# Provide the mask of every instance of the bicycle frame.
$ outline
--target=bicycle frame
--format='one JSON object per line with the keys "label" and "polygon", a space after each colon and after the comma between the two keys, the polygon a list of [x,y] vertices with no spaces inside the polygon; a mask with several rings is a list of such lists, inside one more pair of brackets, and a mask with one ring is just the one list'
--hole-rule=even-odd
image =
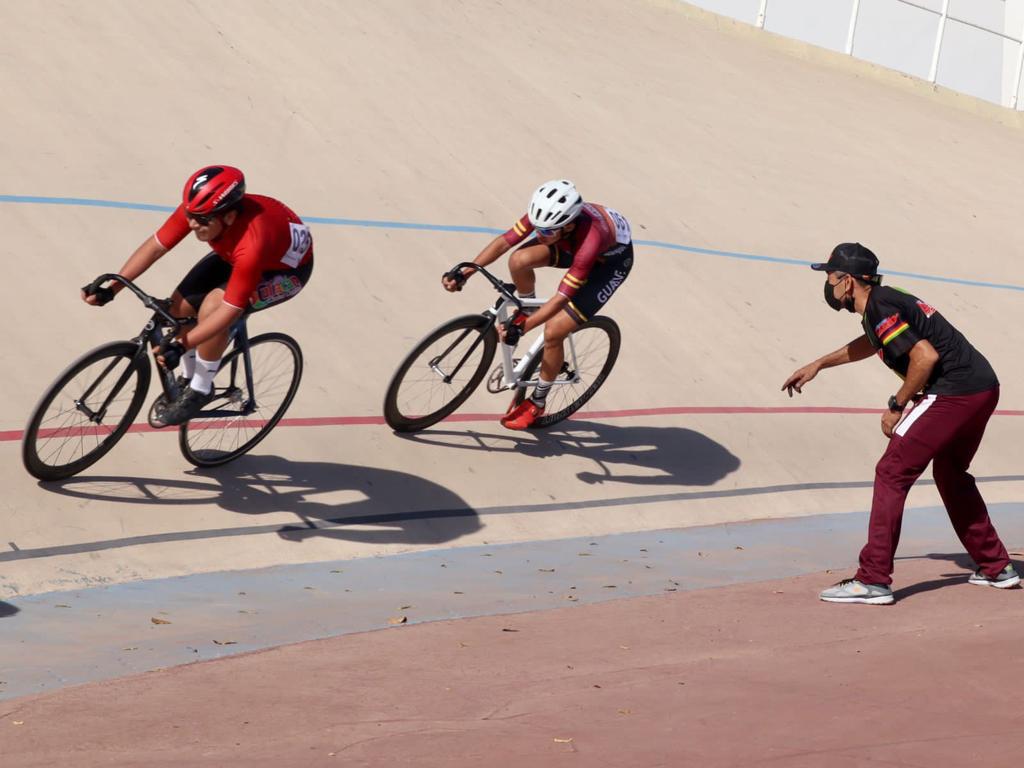
{"label": "bicycle frame", "polygon": [[[147,356],[147,346],[158,348],[165,338],[167,328],[176,330],[196,322],[194,317],[177,318],[168,313],[168,301],[156,299],[142,291],[129,280],[117,274],[103,274],[85,288],[87,294],[94,294],[103,283],[118,282],[134,293],[146,307],[153,310],[153,314],[139,334],[130,340],[137,346],[132,365],[128,366],[111,389],[100,408],[94,411],[83,403],[101,383],[117,364],[116,360],[112,361],[96,380],[83,394],[80,400],[75,401],[76,408],[94,423],[101,423],[111,402],[115,399],[128,381],[137,360]],[[240,350],[240,355],[235,357],[232,362],[230,384],[219,397],[226,398],[231,397],[240,390],[235,384],[238,356],[242,358],[247,398],[242,413],[247,415],[256,409],[252,369],[245,314],[231,327],[230,334],[234,347]],[[161,366],[157,366],[160,381],[164,392],[168,399],[175,399],[180,392],[174,372]],[[205,417],[214,417],[218,415],[237,416],[237,411],[219,413],[216,409],[204,412]]]}
{"label": "bicycle frame", "polygon": [[[168,312],[167,303],[146,294],[129,280],[118,274],[103,274],[83,289],[87,295],[95,295],[103,283],[118,282],[134,293],[146,307],[153,310],[153,314],[141,331],[131,341],[136,344],[136,351],[132,358],[132,362],[121,374],[98,409],[93,410],[86,405],[86,401],[117,365],[118,359],[113,359],[75,403],[75,407],[95,424],[101,424],[109,407],[129,380],[138,360],[146,357],[146,346],[158,347],[163,340],[165,328],[179,328],[194,322],[194,318],[175,318]],[[164,391],[171,397],[177,396],[177,385],[173,375],[163,368],[159,372]]]}
{"label": "bicycle frame", "polygon": [[[502,296],[493,307],[487,309],[482,314],[490,318],[492,322],[504,323],[510,318],[513,311],[541,307],[548,301],[540,298],[526,299],[514,295],[514,285],[502,282],[489,273],[484,267],[464,261],[448,272],[449,276],[460,274],[462,269],[471,268],[485,276]],[[541,335],[532,343],[523,357],[517,361],[512,357],[516,346],[502,343],[500,347],[502,358],[502,373],[501,386],[497,391],[537,386],[538,378],[527,380],[522,379],[525,372],[537,355],[542,354],[545,341],[542,327]],[[554,381],[554,386],[580,383],[574,339],[571,334],[567,338],[568,350],[563,368],[573,372],[571,377]],[[444,377],[444,373],[434,366],[434,370]],[[456,370],[462,365],[461,360]]]}
{"label": "bicycle frame", "polygon": [[[539,376],[525,381],[522,377],[527,368],[538,355],[542,355],[545,341],[544,332],[542,327],[541,334],[530,346],[522,358],[515,362],[513,354],[516,347],[506,344],[499,344],[502,357],[502,389],[509,390],[534,386],[538,384]],[[508,299],[500,300],[498,304],[484,313],[492,316],[500,323],[504,323],[511,315],[510,311],[511,307],[522,308],[537,308],[544,305],[548,299],[535,298],[537,299],[519,299],[519,307]],[[566,364],[573,373],[572,377],[567,379],[559,379],[553,382],[554,386],[573,384],[580,382],[574,341],[571,334],[567,338]]]}

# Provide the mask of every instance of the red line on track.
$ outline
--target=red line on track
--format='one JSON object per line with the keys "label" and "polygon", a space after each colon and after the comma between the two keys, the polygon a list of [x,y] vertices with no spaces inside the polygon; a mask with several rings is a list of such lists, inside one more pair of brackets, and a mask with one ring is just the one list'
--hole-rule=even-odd
{"label": "red line on track", "polygon": [[[882,409],[876,408],[795,406],[789,407],[729,406],[681,406],[671,407],[594,411],[579,412],[573,418],[580,419],[619,418],[667,415],[787,415],[813,414],[840,415],[879,415]],[[334,417],[311,417],[283,418],[278,427],[309,427],[334,426],[385,425],[383,416],[338,416]],[[496,421],[500,414],[492,413],[467,413],[450,415],[443,423]],[[21,441],[23,430],[0,431],[0,442]],[[149,432],[164,431],[175,433],[175,429],[157,430],[144,423],[136,423],[129,428],[128,432]],[[108,429],[101,427],[81,428],[76,428],[76,434],[96,434],[107,433]],[[1024,410],[996,410],[995,416],[1024,416]],[[255,427],[258,422],[248,420],[246,426]],[[210,428],[220,425],[211,424]]]}

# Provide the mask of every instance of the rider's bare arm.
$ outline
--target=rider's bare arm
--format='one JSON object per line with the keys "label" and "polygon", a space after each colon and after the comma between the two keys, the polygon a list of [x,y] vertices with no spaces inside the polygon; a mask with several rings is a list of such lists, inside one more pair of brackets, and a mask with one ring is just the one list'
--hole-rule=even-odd
{"label": "rider's bare arm", "polygon": [[505,235],[499,235],[492,240],[473,260],[474,263],[485,267],[491,264],[507,252],[512,247],[503,236]]}
{"label": "rider's bare arm", "polygon": [[[493,239],[473,260],[473,263],[486,267],[491,264],[503,255],[512,247],[506,240],[502,234]],[[444,276],[442,282],[445,288],[450,291],[458,290],[459,285],[456,281],[451,280]],[[468,278],[473,274],[473,270],[468,269],[464,269],[462,274]]]}
{"label": "rider's bare arm", "polygon": [[[128,279],[133,281],[142,274],[168,251],[161,245],[154,235],[142,242],[119,270],[119,274]],[[87,303],[97,304],[97,296],[86,296],[83,291],[82,297]],[[121,283],[112,283],[110,287],[115,294],[124,288]]]}
{"label": "rider's bare arm", "polygon": [[[153,235],[143,241],[118,272],[126,278],[133,281],[147,270],[168,251]],[[120,283],[114,286],[115,292],[123,287]]]}
{"label": "rider's bare arm", "polygon": [[804,366],[796,371],[786,380],[781,389],[786,390],[791,398],[794,390],[798,393],[802,393],[802,387],[814,378],[820,370],[865,359],[873,354],[874,350],[866,334],[854,339],[842,347]]}

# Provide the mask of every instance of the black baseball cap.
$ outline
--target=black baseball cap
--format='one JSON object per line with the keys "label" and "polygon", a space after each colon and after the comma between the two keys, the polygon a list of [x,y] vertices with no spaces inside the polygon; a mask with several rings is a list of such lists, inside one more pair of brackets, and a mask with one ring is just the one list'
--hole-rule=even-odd
{"label": "black baseball cap", "polygon": [[832,272],[836,271],[846,273],[857,277],[870,278],[877,277],[879,261],[872,251],[859,243],[841,243],[834,248],[828,261],[824,263],[815,263],[810,265],[813,270]]}

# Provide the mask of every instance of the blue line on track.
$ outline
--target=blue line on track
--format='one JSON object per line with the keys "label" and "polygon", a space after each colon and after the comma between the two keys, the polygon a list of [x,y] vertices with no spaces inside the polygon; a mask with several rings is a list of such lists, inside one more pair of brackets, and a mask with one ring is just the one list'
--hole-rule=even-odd
{"label": "blue line on track", "polygon": [[[486,234],[498,235],[506,230],[479,226],[432,224],[421,223],[311,216],[303,216],[304,221],[313,224],[370,228]],[[169,212],[174,210],[173,206],[82,198],[11,195],[0,194],[0,203],[60,205],[114,208],[148,211]],[[635,240],[635,244],[641,246],[728,258],[798,266],[807,266],[813,262],[805,260],[702,248],[655,240]],[[884,275],[975,287],[1024,292],[1024,286],[1012,284],[991,282],[899,271],[887,271]]]}

